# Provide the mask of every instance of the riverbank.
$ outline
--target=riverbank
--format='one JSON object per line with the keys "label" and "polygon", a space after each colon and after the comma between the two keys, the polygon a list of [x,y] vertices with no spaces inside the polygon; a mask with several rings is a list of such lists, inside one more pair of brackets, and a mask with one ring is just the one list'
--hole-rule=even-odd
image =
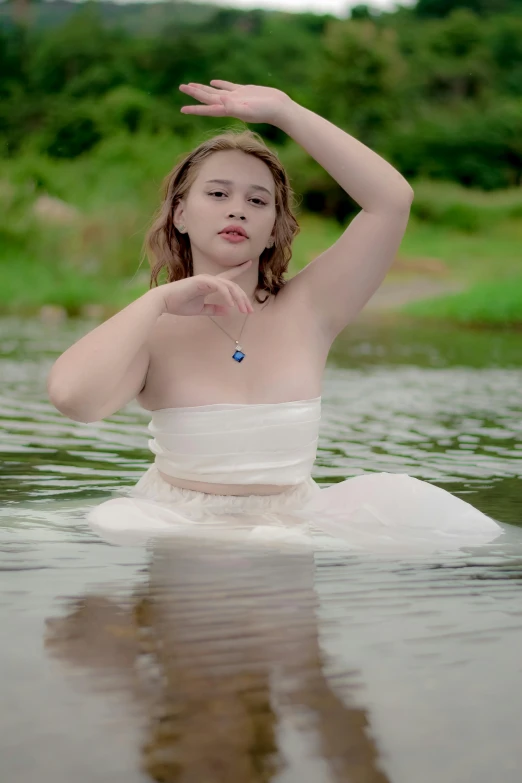
{"label": "riverbank", "polygon": [[[418,234],[426,231],[413,220],[398,257],[380,287],[364,308],[362,317],[372,318],[389,313],[426,320],[443,320],[471,326],[522,328],[522,287],[514,276],[511,252],[499,257],[495,267],[482,257],[472,259],[470,252],[456,256],[449,263],[437,257],[407,255],[409,247],[418,244]],[[11,296],[0,303],[0,315],[38,316],[45,321],[60,321],[76,317],[94,318],[103,322],[149,289],[149,271],[146,262],[129,278],[100,278],[70,270],[57,279],[54,270],[44,266],[37,269],[32,262],[24,279],[34,281],[31,285],[15,283],[18,275],[0,280],[4,295],[10,287]],[[333,242],[332,227],[314,216],[306,216],[301,219],[302,233],[296,238],[294,255],[290,267],[290,277]],[[452,247],[452,236],[445,236],[448,247]],[[476,240],[467,238],[471,245]],[[497,279],[492,278],[496,269]]]}
{"label": "riverbank", "polygon": [[[152,148],[148,139],[112,140],[84,159],[56,162],[41,156],[0,162],[0,315],[36,316],[51,320],[79,317],[108,318],[148,290],[150,274],[148,261],[140,262],[143,238],[159,201],[159,186],[170,164],[182,153],[186,143],[166,136],[163,145]],[[422,319],[444,319],[467,325],[522,327],[522,285],[519,264],[522,235],[522,192],[520,188],[490,193],[471,191],[450,183],[416,182],[410,222],[396,261],[378,291],[363,310],[367,316],[391,311]],[[294,242],[289,274],[290,278],[338,239],[344,229],[337,221],[297,210],[301,230]]]}

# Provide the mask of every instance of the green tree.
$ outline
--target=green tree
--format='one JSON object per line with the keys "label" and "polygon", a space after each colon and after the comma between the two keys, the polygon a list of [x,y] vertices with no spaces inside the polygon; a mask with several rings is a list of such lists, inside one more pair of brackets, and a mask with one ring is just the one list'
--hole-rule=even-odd
{"label": "green tree", "polygon": [[27,71],[30,88],[34,91],[49,94],[55,94],[67,89],[74,80],[85,78],[85,72],[94,68],[116,69],[116,62],[124,57],[124,51],[128,44],[123,33],[104,29],[99,11],[90,2],[84,7],[80,8],[77,13],[58,28],[52,30],[39,37],[33,56],[29,60]]}
{"label": "green tree", "polygon": [[447,16],[457,9],[466,9],[481,15],[489,15],[522,10],[522,4],[521,0],[418,0],[417,4],[415,7],[415,13],[420,17],[443,17]]}
{"label": "green tree", "polygon": [[311,84],[311,99],[319,112],[324,114],[333,122],[340,125],[361,138],[369,145],[376,145],[404,109],[403,97],[406,86],[407,66],[398,47],[396,31],[365,21],[334,22],[329,25],[322,40],[322,58],[317,74]]}
{"label": "green tree", "polygon": [[496,103],[495,112],[486,113],[471,105],[455,114],[445,109],[428,109],[424,116],[400,129],[396,128],[390,141],[392,154],[403,174],[408,177],[432,178],[458,182],[463,185],[490,190],[522,185],[522,102],[515,100],[503,100]]}
{"label": "green tree", "polygon": [[432,20],[424,24],[418,29],[410,62],[411,66],[411,77],[414,81],[423,101],[456,105],[471,100],[479,101],[487,96],[494,87],[494,68],[491,49],[489,45],[487,26],[472,12],[458,9],[445,19]]}
{"label": "green tree", "polygon": [[487,28],[487,43],[494,69],[494,84],[497,93],[522,97],[522,18],[509,16],[495,18]]}
{"label": "green tree", "polygon": [[64,107],[50,119],[44,135],[44,140],[41,147],[42,151],[55,158],[75,158],[92,149],[103,137],[102,127],[96,112],[89,106],[79,104],[72,112],[70,107]]}

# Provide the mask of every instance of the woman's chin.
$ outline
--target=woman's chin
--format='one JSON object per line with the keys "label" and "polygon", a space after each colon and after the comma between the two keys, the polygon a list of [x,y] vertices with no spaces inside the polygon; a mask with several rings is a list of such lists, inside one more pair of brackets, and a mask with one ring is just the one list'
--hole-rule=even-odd
{"label": "woman's chin", "polygon": [[232,252],[231,254],[230,252],[225,255],[221,255],[220,257],[216,258],[216,263],[225,268],[231,269],[238,266],[244,263],[249,260],[252,256]]}

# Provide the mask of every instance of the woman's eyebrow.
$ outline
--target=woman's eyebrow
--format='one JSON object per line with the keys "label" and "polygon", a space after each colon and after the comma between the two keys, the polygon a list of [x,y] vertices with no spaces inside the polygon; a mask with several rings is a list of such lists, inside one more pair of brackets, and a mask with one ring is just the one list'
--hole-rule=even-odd
{"label": "woman's eyebrow", "polygon": [[[234,185],[233,181],[229,180],[221,179],[210,179],[212,180],[207,180],[205,184],[214,183],[224,185]],[[271,195],[273,194],[268,189],[261,185],[251,184],[249,187],[256,189],[261,190]]]}

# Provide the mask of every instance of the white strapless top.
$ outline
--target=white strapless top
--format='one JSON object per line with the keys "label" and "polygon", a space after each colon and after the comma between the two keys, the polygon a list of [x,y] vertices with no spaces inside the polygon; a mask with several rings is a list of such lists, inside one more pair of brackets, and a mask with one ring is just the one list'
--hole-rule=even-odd
{"label": "white strapless top", "polygon": [[175,478],[202,482],[226,484],[250,484],[295,485],[304,481],[310,476],[316,457],[321,411],[321,396],[310,399],[279,403],[251,404],[220,403],[190,407],[166,408],[153,411],[148,428],[153,437],[148,443],[150,450],[156,455],[155,464],[160,471]]}

